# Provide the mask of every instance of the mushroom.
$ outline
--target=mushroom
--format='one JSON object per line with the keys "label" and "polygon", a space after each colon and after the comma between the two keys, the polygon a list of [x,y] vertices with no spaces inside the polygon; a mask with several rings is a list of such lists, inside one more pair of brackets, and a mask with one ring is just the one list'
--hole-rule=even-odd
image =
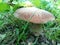
{"label": "mushroom", "polygon": [[[54,15],[47,11],[35,7],[26,7],[26,8],[20,8],[20,9],[18,9],[15,11],[14,15],[17,18],[21,19],[22,20],[33,23],[34,25],[30,26],[34,29],[30,30],[34,32],[34,31],[37,32],[35,33],[36,36],[36,34],[39,35],[40,34],[40,25],[39,24],[44,24],[44,23],[47,23],[48,21],[52,21],[55,20],[55,17],[53,16]],[[37,33],[38,33],[38,34]]]}

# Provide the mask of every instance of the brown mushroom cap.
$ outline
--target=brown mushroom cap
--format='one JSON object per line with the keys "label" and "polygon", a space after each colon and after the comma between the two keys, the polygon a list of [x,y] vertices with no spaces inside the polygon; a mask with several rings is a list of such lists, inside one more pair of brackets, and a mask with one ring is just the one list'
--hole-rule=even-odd
{"label": "brown mushroom cap", "polygon": [[49,12],[35,7],[26,7],[28,8],[23,8],[17,9],[15,13],[14,12],[14,16],[23,20],[27,21],[38,24],[43,23],[45,23],[49,21],[52,21],[56,18]]}

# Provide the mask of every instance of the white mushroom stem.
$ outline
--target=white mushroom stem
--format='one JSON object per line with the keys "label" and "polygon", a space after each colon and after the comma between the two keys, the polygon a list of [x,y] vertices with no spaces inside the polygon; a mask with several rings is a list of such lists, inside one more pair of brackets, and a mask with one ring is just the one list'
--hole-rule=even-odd
{"label": "white mushroom stem", "polygon": [[41,33],[42,29],[42,25],[36,24],[32,24],[34,25],[30,25],[30,30],[35,36],[39,36],[42,32]]}
{"label": "white mushroom stem", "polygon": [[28,45],[32,45],[32,42],[28,42]]}

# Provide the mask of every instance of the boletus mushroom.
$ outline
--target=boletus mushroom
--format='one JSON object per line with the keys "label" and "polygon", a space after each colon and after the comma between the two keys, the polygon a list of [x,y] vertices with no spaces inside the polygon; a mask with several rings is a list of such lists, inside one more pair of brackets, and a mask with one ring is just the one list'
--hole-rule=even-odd
{"label": "boletus mushroom", "polygon": [[[37,25],[33,25],[31,26],[35,29],[32,29],[36,32],[37,32],[36,34],[35,32],[35,36],[38,32],[38,36],[40,31],[40,27],[39,24],[43,24],[49,22],[47,21],[51,21],[55,20],[55,17],[53,16],[54,15],[49,12],[35,7],[27,7],[25,8],[21,8],[16,10],[14,14],[15,17],[25,21],[30,22],[35,24]],[[37,31],[35,31],[35,30],[36,30]],[[38,31],[38,30],[39,30],[39,31]]]}

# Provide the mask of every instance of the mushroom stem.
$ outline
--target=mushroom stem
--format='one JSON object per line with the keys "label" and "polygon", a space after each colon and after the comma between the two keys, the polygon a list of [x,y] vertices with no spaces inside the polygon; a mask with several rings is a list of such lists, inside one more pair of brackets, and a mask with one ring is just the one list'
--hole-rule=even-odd
{"label": "mushroom stem", "polygon": [[28,45],[32,45],[32,42],[28,42]]}
{"label": "mushroom stem", "polygon": [[31,25],[30,30],[35,36],[39,36],[41,32],[42,28],[42,25],[38,24],[33,24],[33,27],[31,24],[30,27]]}

